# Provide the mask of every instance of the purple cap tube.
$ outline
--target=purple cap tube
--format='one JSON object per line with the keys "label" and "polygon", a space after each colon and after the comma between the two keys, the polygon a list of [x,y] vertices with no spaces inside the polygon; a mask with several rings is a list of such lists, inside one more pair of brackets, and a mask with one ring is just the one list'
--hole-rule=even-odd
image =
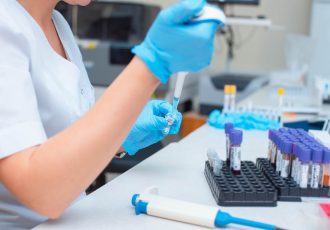
{"label": "purple cap tube", "polygon": [[324,148],[326,149],[323,149],[323,163],[328,164],[330,163],[330,150],[328,148]]}
{"label": "purple cap tube", "polygon": [[241,145],[243,136],[243,132],[241,130],[233,129],[232,130],[229,135],[231,144],[234,145]]}
{"label": "purple cap tube", "polygon": [[312,151],[312,161],[315,163],[322,163],[323,154],[323,150],[320,148],[313,148]]}
{"label": "purple cap tube", "polygon": [[291,155],[293,151],[293,146],[292,142],[288,141],[289,140],[284,140],[282,143],[282,152],[286,154],[290,154]]}
{"label": "purple cap tube", "polygon": [[232,129],[234,129],[233,123],[225,123],[225,133],[228,134],[229,134]]}
{"label": "purple cap tube", "polygon": [[311,156],[312,152],[311,149],[305,147],[301,147],[300,149],[299,147],[299,160],[303,163],[307,163],[311,160]]}

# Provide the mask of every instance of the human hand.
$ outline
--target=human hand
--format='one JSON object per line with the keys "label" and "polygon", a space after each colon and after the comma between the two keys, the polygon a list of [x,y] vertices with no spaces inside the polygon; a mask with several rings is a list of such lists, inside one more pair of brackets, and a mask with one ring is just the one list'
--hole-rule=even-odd
{"label": "human hand", "polygon": [[[166,114],[171,113],[172,111],[172,105],[167,102],[159,100],[152,100],[147,104],[142,112],[128,135],[123,144],[124,149],[128,152],[129,155],[134,155],[137,151],[153,144],[163,139],[167,134],[163,134],[163,130],[167,127],[168,123],[165,118]],[[175,119],[173,124],[171,127],[169,134],[178,134],[182,120],[182,116],[180,112],[176,111],[173,115]]]}
{"label": "human hand", "polygon": [[181,71],[190,72],[196,72],[204,68],[210,64],[213,52],[213,43],[215,34],[218,24],[212,21],[208,22],[189,24],[188,21],[202,11],[206,1],[204,0],[183,0],[170,7],[162,11],[157,18],[150,29],[143,43],[133,48],[132,52],[142,59],[151,71],[162,83],[166,83],[171,75]]}

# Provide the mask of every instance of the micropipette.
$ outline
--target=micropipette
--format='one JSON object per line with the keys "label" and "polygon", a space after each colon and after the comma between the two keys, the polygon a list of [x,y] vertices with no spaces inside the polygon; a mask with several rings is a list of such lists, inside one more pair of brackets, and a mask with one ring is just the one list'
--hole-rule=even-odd
{"label": "micropipette", "polygon": [[[203,9],[199,14],[194,17],[190,19],[189,24],[195,24],[209,22],[214,22],[223,27],[225,26],[226,18],[226,17],[222,10],[221,10],[217,7],[213,6],[209,4],[206,4],[203,8]],[[166,114],[165,118],[168,124],[168,125],[163,131],[163,133],[167,135],[170,131],[171,127],[174,123],[175,119],[174,115],[177,109],[180,99],[184,83],[185,78],[188,74],[188,72],[180,72],[176,75],[178,76],[174,93],[173,100],[172,109],[172,113],[170,113]]]}
{"label": "micropipette", "polygon": [[279,230],[283,229],[270,224],[239,218],[232,216],[225,212],[220,211],[217,207],[208,206],[174,199],[161,196],[158,195],[158,187],[150,187],[143,193],[134,195],[131,202],[135,209],[136,215],[145,214],[166,219],[197,225],[210,228],[219,227],[224,227],[230,224],[235,224],[269,230]]}

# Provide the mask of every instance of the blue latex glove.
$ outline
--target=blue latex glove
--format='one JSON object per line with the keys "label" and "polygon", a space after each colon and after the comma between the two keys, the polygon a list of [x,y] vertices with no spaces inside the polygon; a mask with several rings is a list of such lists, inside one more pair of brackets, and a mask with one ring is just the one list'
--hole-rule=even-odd
{"label": "blue latex glove", "polygon": [[191,24],[186,24],[190,19],[200,13],[206,2],[205,0],[182,0],[173,6],[162,11],[157,18],[150,29],[143,43],[133,48],[132,52],[138,56],[148,67],[151,71],[162,83],[166,83],[171,75],[181,71],[190,72],[196,72],[204,68],[210,64],[213,52],[213,43],[215,34],[218,24],[214,22],[207,22]]}
{"label": "blue latex glove", "polygon": [[[167,122],[165,118],[166,114],[167,114],[172,112],[172,105],[167,102],[158,100],[152,100],[147,104],[134,125],[123,144],[124,149],[126,150],[129,155],[134,155],[139,150],[149,146],[161,140],[166,136],[163,131],[167,126]],[[182,116],[180,112],[176,111],[174,115],[175,120],[172,126],[169,134],[175,134],[179,132],[180,127],[182,120]]]}

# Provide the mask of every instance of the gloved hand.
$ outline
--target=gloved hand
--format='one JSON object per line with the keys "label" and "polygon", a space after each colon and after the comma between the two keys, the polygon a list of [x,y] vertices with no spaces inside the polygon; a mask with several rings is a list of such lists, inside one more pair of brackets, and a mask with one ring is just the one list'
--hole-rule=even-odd
{"label": "gloved hand", "polygon": [[[134,155],[139,150],[149,146],[161,140],[167,135],[163,133],[164,128],[166,128],[168,124],[165,118],[166,114],[171,113],[172,111],[172,106],[168,102],[157,100],[152,100],[147,104],[134,125],[123,144],[124,148],[129,155]],[[180,127],[182,119],[182,116],[180,112],[176,111],[175,115],[174,113],[175,120],[172,126],[169,134],[175,134],[179,132]]]}
{"label": "gloved hand", "polygon": [[132,52],[140,58],[147,65],[150,70],[162,83],[166,83],[171,75],[181,71],[190,72],[196,72],[210,64],[213,52],[213,43],[215,34],[218,24],[214,22],[206,22],[194,24],[187,24],[190,18],[199,14],[204,6],[207,0],[181,0],[176,4],[169,8],[162,11],[157,18],[150,29],[143,43],[133,48]]}

